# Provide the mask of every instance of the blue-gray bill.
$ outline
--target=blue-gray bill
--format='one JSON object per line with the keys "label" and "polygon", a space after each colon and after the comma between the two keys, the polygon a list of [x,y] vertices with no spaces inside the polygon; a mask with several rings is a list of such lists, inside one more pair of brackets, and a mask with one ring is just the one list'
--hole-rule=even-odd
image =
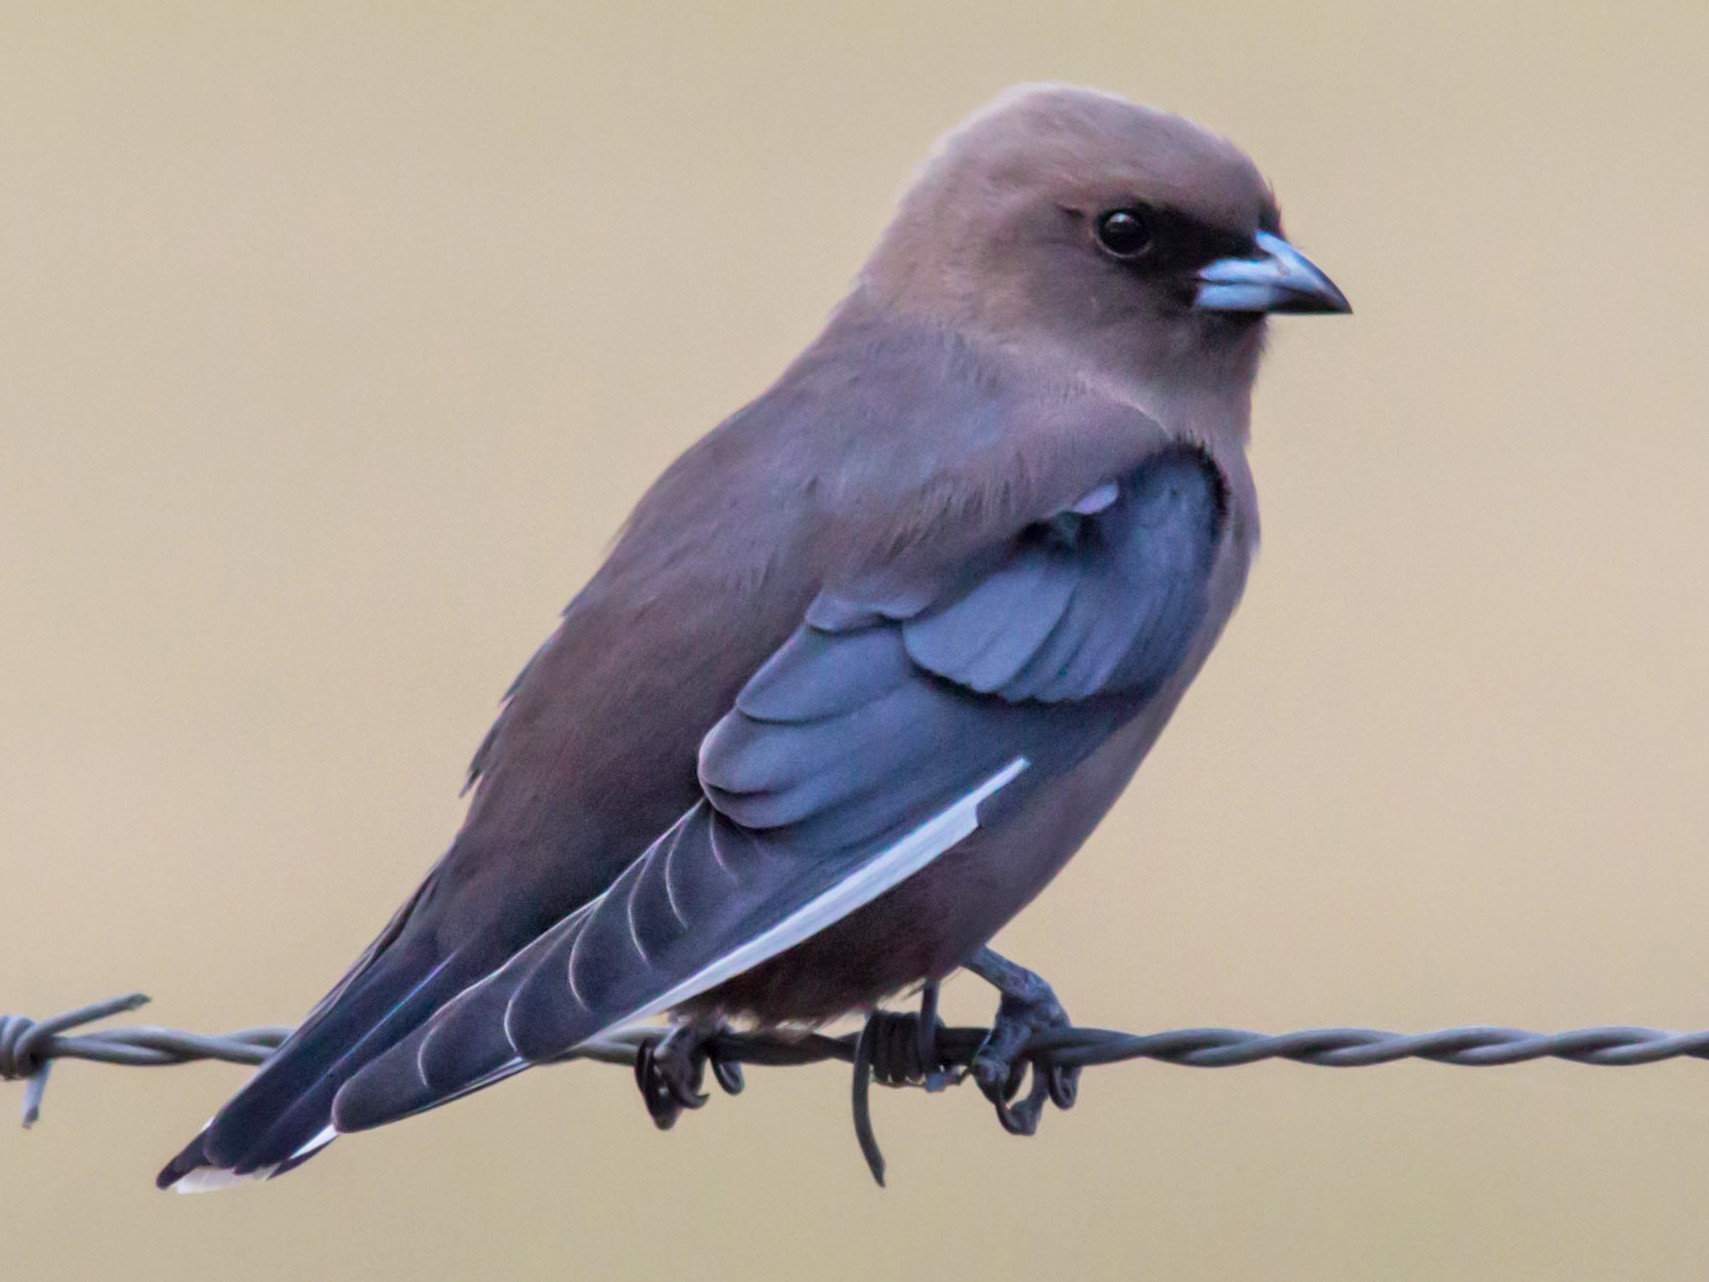
{"label": "blue-gray bill", "polygon": [[1219,259],[1202,269],[1197,276],[1199,288],[1193,305],[1200,310],[1249,313],[1351,313],[1351,305],[1339,288],[1314,264],[1281,237],[1260,230],[1254,238],[1255,256]]}

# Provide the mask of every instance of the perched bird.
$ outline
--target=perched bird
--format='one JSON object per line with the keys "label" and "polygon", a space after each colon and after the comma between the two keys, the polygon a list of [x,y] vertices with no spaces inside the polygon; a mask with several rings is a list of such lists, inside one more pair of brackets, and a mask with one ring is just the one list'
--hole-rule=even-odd
{"label": "perched bird", "polygon": [[606,560],[520,675],[471,767],[472,802],[454,843],[374,942],[273,1057],[158,1176],[161,1187],[197,1188],[288,1171],[333,1139],[433,1108],[639,1020],[670,1012],[679,1022],[652,1057],[654,1116],[666,1124],[693,1095],[707,1035],[726,1017],[773,1025],[821,1022],[966,967],[992,981],[1003,1000],[972,1072],[1015,1130],[1035,1127],[1040,1100],[1006,1105],[1016,1052],[1034,1031],[1067,1019],[1046,983],[985,947],[1081,845],[1137,769],[1236,607],[1259,533],[1245,444],[1267,312],[1347,312],[1339,290],[1285,240],[1271,190],[1242,151],[1189,121],[1085,89],[1045,86],[1010,91],[940,142],[825,329],[768,390],[688,449],[643,497]]}

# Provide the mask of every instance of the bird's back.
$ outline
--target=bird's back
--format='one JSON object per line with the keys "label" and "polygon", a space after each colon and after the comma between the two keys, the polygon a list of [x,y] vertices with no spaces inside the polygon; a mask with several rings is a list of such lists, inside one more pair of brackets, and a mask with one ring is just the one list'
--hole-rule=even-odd
{"label": "bird's back", "polygon": [[[1002,424],[1018,417],[1000,359],[940,330],[902,328],[864,313],[857,297],[769,391],[691,447],[644,496],[602,566],[519,677],[471,768],[473,794],[467,818],[451,847],[377,940],[262,1070],[160,1174],[165,1186],[206,1165],[241,1176],[287,1170],[329,1140],[332,1098],[347,1080],[557,921],[596,897],[701,795],[695,766],[699,744],[759,665],[789,637],[824,580],[905,554],[931,555],[929,534],[899,514],[917,509],[898,499],[933,491],[947,468],[996,449]],[[962,520],[963,538],[976,545],[979,523]],[[962,438],[932,427],[962,423]],[[908,422],[885,412],[906,405]]]}

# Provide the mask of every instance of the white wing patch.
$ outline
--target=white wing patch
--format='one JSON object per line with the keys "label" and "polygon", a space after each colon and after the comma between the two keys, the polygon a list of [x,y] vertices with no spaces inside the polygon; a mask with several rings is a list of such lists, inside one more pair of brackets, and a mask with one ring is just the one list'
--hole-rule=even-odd
{"label": "white wing patch", "polygon": [[[646,1005],[610,1023],[576,1045],[587,1045],[658,1015],[780,954],[858,909],[910,877],[978,829],[978,806],[1029,768],[1029,759],[1018,755],[1009,764],[860,867],[855,873],[768,929],[714,961]],[[450,1095],[437,1098],[427,1107],[436,1107],[534,1066],[518,1055]],[[425,1082],[426,1074],[421,1058],[427,1042],[416,1051],[416,1070]],[[604,899],[602,895],[577,911],[589,913]],[[310,1146],[325,1142],[318,1135]],[[505,1013],[507,1037],[510,1010]]]}
{"label": "white wing patch", "polygon": [[658,1014],[711,989],[798,944],[866,904],[914,874],[978,829],[977,807],[1024,771],[1030,762],[1021,756],[858,869],[855,873],[788,916],[602,1032],[624,1028]]}

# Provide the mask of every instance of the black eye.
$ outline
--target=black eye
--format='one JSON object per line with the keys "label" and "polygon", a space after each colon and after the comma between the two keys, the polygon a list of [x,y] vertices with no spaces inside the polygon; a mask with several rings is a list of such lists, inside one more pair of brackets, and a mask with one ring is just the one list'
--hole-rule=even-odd
{"label": "black eye", "polygon": [[1144,256],[1152,248],[1154,237],[1153,216],[1151,211],[1142,206],[1111,211],[1101,216],[1097,224],[1097,236],[1100,246],[1113,257],[1124,260],[1133,260]]}

